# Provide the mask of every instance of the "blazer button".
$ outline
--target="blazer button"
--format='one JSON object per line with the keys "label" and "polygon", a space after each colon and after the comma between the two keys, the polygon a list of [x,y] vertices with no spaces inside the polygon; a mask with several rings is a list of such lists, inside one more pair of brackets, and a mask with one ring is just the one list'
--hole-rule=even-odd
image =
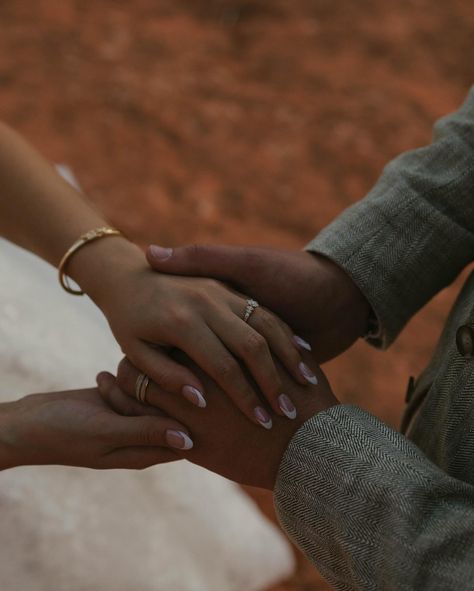
{"label": "blazer button", "polygon": [[457,330],[456,337],[456,342],[458,350],[461,355],[466,358],[474,358],[474,327],[467,325],[463,325]]}

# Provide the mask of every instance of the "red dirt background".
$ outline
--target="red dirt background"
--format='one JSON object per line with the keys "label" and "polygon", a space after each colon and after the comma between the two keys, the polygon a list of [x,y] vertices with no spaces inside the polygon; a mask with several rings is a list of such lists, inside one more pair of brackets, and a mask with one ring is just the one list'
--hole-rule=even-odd
{"label": "red dirt background", "polygon": [[[364,196],[388,160],[403,151],[429,142],[433,120],[459,106],[473,79],[474,5],[471,0],[341,0],[337,2],[326,0],[100,0],[20,0],[0,3],[0,116],[27,136],[53,161],[70,164],[89,196],[119,227],[142,244],[154,241],[167,246],[202,241],[300,248],[345,207]],[[427,361],[459,282],[443,292],[418,315],[388,353],[375,352],[362,343],[325,368],[341,400],[357,402],[394,426],[398,424],[408,375],[416,375]],[[300,556],[297,575],[277,591],[327,590],[312,566]],[[259,491],[249,491],[268,514],[272,515],[271,497]]]}

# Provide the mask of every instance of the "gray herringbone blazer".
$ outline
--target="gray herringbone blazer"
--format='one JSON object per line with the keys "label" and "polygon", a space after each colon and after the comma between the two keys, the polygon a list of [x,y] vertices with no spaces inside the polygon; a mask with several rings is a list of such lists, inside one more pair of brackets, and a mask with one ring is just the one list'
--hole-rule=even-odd
{"label": "gray herringbone blazer", "polygon": [[[474,330],[474,272],[468,279],[450,315],[432,362],[416,383],[404,422],[408,436],[399,434],[359,407],[339,405],[308,420],[293,438],[281,464],[275,491],[275,503],[283,527],[337,590],[474,590],[474,357],[456,345],[456,333],[462,325]],[[383,331],[373,344],[387,347],[414,313],[474,260],[474,86],[464,105],[455,113],[437,122],[432,145],[400,156],[388,165],[374,188],[365,199],[348,209],[309,244],[308,250],[325,254],[344,268],[361,288],[374,309]]]}

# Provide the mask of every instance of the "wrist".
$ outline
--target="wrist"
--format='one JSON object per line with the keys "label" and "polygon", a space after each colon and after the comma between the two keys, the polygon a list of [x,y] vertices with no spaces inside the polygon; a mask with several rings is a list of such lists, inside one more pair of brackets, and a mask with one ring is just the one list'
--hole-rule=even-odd
{"label": "wrist", "polygon": [[368,301],[358,286],[347,272],[347,271],[334,262],[327,259],[330,266],[333,279],[332,285],[333,289],[332,295],[335,299],[340,310],[350,310],[360,328],[357,333],[361,336],[366,333],[371,307]]}
{"label": "wrist", "polygon": [[[342,318],[347,325],[347,330],[358,337],[362,337],[367,333],[371,311],[371,306],[363,293],[347,271],[336,263],[322,254],[316,253],[311,253],[321,264],[327,277],[324,283],[328,288],[327,301],[332,303],[331,307],[333,312],[334,320],[336,321]],[[321,272],[319,267],[317,273]]]}
{"label": "wrist", "polygon": [[144,255],[137,246],[122,236],[111,236],[94,241],[85,245],[73,255],[68,265],[67,273],[96,304],[103,310],[107,308],[109,301],[117,297],[117,288],[122,278],[131,271],[135,271],[145,266]]}

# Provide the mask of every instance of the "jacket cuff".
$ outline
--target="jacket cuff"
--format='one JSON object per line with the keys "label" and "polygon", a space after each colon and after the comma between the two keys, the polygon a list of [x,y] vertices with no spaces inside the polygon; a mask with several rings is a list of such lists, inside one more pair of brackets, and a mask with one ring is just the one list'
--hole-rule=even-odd
{"label": "jacket cuff", "polygon": [[350,276],[369,302],[379,322],[382,334],[367,338],[375,346],[385,348],[393,341],[409,319],[437,293],[452,282],[460,271],[473,260],[474,244],[474,201],[472,197],[474,182],[474,86],[464,105],[455,113],[439,120],[435,126],[433,143],[428,146],[401,155],[386,166],[380,179],[365,198],[346,210],[307,245],[308,251],[324,255],[338,265]]}

